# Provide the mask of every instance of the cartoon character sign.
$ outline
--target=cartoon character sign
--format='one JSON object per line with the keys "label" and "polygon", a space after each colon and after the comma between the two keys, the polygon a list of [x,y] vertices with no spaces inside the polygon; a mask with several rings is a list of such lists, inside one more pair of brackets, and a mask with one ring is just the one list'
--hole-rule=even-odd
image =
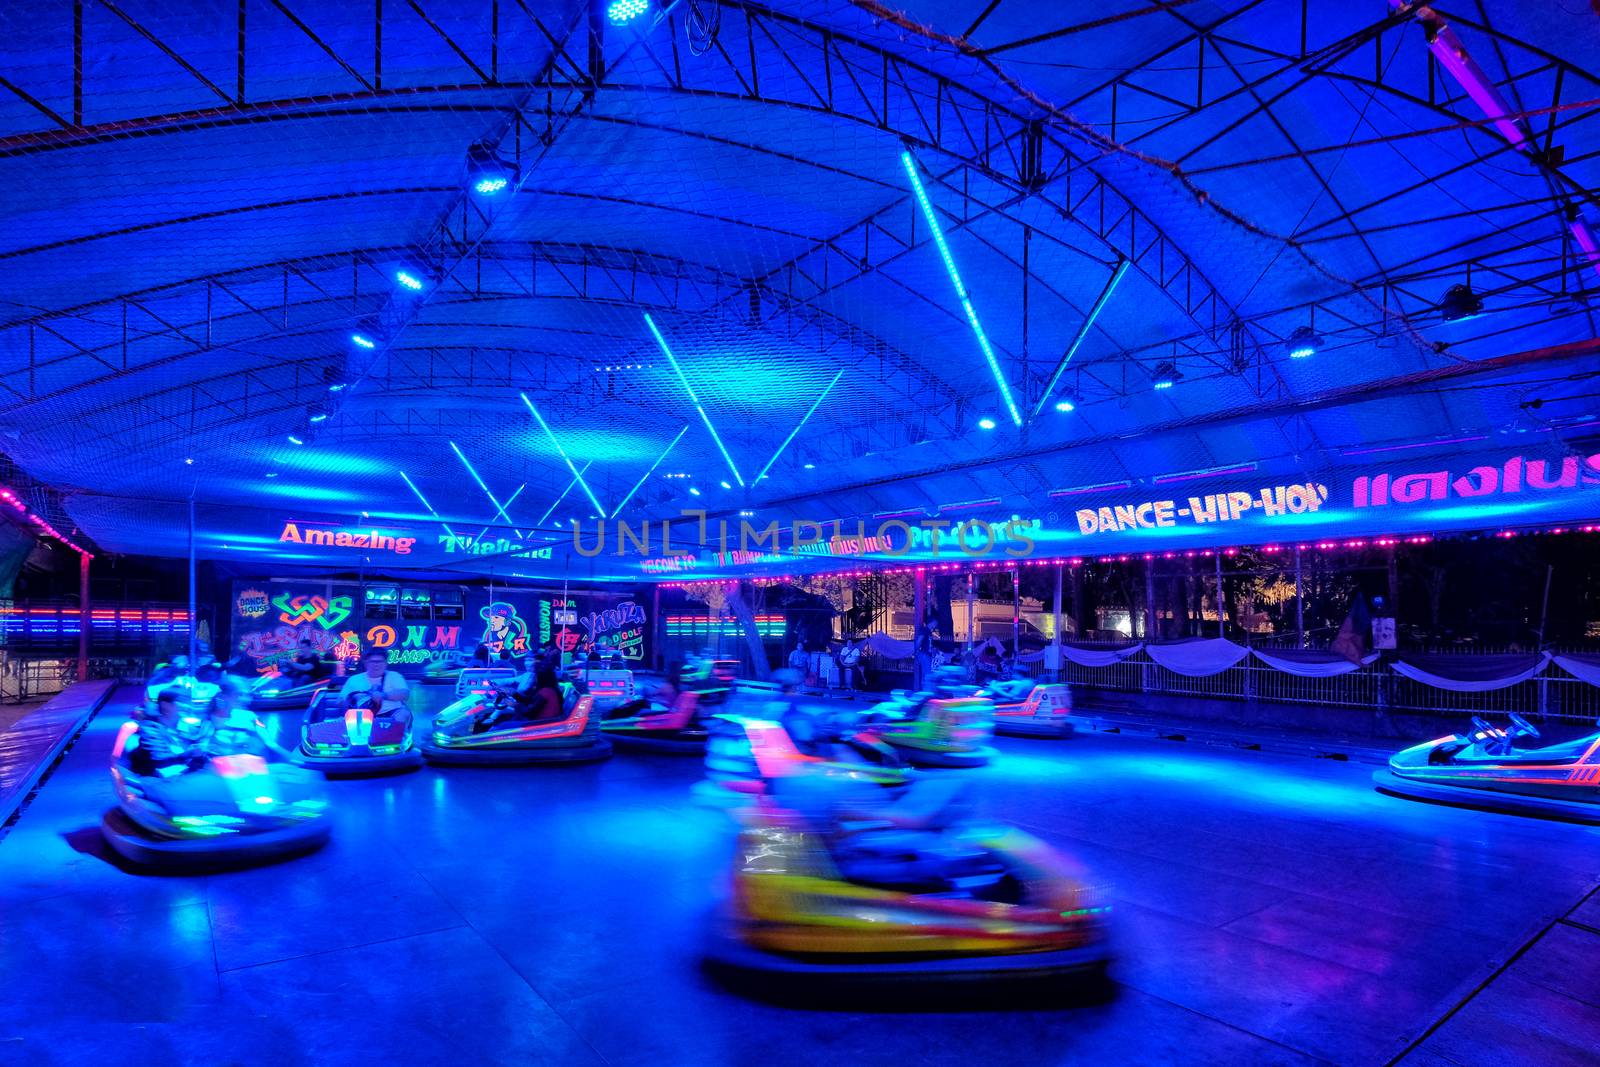
{"label": "cartoon character sign", "polygon": [[493,653],[497,654],[507,649],[514,653],[526,652],[528,648],[528,628],[511,603],[495,601],[480,610],[480,616],[485,622],[485,629],[481,639]]}

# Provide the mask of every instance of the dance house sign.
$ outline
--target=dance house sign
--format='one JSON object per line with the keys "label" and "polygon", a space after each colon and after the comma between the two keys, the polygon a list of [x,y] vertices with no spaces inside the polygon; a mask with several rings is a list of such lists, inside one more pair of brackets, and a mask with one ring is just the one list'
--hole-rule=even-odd
{"label": "dance house sign", "polygon": [[1371,532],[1480,527],[1487,524],[1563,521],[1600,517],[1600,454],[1552,456],[1523,455],[1485,460],[1473,457],[1430,464],[1425,468],[1346,471],[1312,480],[1215,490],[1179,497],[1086,505],[1074,510],[1074,534],[1097,541],[1118,539],[1105,535],[1170,536],[1228,528],[1231,536],[1274,537],[1273,527],[1283,527],[1282,536],[1317,536],[1361,531],[1348,529],[1324,530],[1318,527],[1359,525]]}

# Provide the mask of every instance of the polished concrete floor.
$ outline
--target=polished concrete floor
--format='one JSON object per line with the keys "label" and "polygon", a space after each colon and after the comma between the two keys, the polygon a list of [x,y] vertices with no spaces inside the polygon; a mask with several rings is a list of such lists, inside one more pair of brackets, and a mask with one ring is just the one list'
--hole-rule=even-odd
{"label": "polished concrete floor", "polygon": [[1103,735],[1060,741],[1002,740],[1002,760],[972,775],[986,809],[1074,852],[1112,882],[1118,906],[1120,952],[1112,995],[1098,1003],[1006,1010],[877,1013],[806,1010],[760,1003],[715,986],[696,966],[704,907],[731,845],[724,817],[688,804],[696,761],[623,755],[593,768],[423,771],[399,778],[332,783],[339,826],[322,852],[271,868],[193,878],[133,876],[107,862],[95,826],[110,797],[105,761],[128,690],[92,724],[0,846],[0,1064],[226,1063],[853,1064],[1354,1064],[1597,1063],[1600,897],[1580,905],[1600,875],[1600,834],[1595,829],[1423,805],[1374,793],[1366,765]]}

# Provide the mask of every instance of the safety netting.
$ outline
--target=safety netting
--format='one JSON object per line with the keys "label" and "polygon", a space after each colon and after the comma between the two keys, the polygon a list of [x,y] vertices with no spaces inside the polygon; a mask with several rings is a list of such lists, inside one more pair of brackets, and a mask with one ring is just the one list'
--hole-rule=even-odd
{"label": "safety netting", "polygon": [[1449,30],[1519,115],[1490,122],[1468,86],[1438,80],[1428,15],[1321,0],[1286,20],[1277,5],[1224,5],[1203,35],[1174,7],[1103,19],[1025,3],[651,0],[628,22],[587,0],[501,5],[432,0],[386,5],[130,0],[113,5],[7,5],[0,13],[0,261],[0,450],[65,494],[66,512],[98,543],[119,552],[180,552],[191,497],[215,515],[260,511],[252,526],[204,528],[206,551],[246,560],[289,520],[399,526],[477,568],[560,569],[528,546],[598,515],[659,522],[690,507],[738,518],[1006,517],[1022,508],[1071,531],[1083,487],[1143,484],[1234,465],[1304,477],[1308,461],[1526,432],[1553,444],[1594,418],[1574,344],[1591,339],[1592,267],[1573,219],[1591,216],[1600,156],[1586,148],[1600,44],[1551,4],[1449,16]]}

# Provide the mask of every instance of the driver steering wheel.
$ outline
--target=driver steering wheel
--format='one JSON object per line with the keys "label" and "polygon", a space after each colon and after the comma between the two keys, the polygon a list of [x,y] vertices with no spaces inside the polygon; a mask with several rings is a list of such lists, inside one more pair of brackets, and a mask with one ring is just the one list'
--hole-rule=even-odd
{"label": "driver steering wheel", "polygon": [[345,698],[346,710],[350,710],[364,707],[376,712],[381,705],[381,697],[377,697],[370,689],[363,691],[353,691]]}
{"label": "driver steering wheel", "polygon": [[1519,714],[1511,711],[1508,716],[1510,722],[1517,736],[1528,736],[1535,739],[1540,737],[1540,731]]}

